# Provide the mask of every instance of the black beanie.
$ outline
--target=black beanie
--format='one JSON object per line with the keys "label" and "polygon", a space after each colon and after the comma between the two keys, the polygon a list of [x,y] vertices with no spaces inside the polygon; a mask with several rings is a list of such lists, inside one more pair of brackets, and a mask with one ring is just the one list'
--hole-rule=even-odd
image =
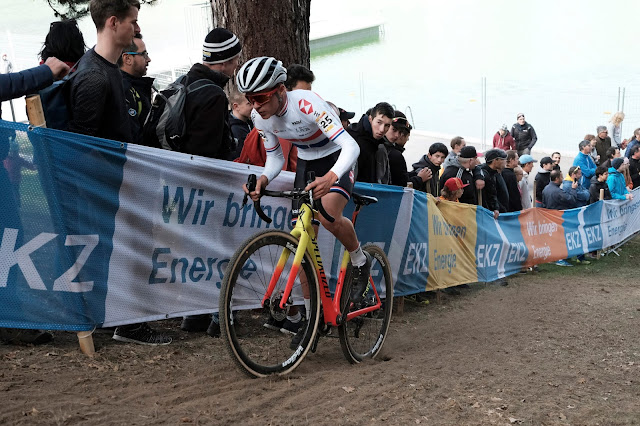
{"label": "black beanie", "polygon": [[209,64],[219,64],[227,61],[238,55],[241,51],[242,47],[240,42],[236,35],[224,28],[214,28],[206,37],[203,46],[203,62]]}

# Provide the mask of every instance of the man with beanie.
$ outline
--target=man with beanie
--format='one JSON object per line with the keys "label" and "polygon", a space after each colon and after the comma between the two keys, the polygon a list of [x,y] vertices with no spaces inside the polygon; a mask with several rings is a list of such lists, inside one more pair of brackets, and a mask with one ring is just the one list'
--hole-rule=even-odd
{"label": "man with beanie", "polygon": [[633,198],[633,194],[629,192],[626,186],[625,178],[622,172],[626,166],[622,158],[614,158],[611,162],[611,166],[608,170],[609,175],[607,179],[607,183],[611,193],[612,199],[629,200]]}
{"label": "man with beanie", "polygon": [[497,219],[500,213],[507,212],[507,206],[502,205],[498,200],[497,190],[497,174],[499,173],[505,168],[507,155],[505,151],[500,149],[491,149],[485,153],[485,159],[486,163],[481,166],[481,170],[485,184],[482,194],[483,207],[484,207],[493,212],[494,219]]}
{"label": "man with beanie", "polygon": [[[235,142],[231,132],[228,100],[223,88],[237,69],[242,46],[236,35],[224,28],[215,28],[206,36],[203,46],[203,61],[193,65],[187,74],[186,86],[202,79],[201,84],[194,90],[187,94],[185,106],[186,131],[183,148],[184,153],[225,160],[233,160],[235,153]],[[212,337],[220,337],[220,329],[216,316],[205,314],[184,317],[181,326],[182,330],[192,332],[206,332]]]}
{"label": "man with beanie", "polygon": [[459,178],[465,185],[470,184],[464,187],[464,191],[459,198],[459,202],[476,205],[478,201],[477,196],[476,185],[471,184],[483,179],[479,168],[477,168],[477,152],[474,146],[465,146],[460,151],[457,157],[450,166],[446,167],[440,179],[441,189],[449,178]]}
{"label": "man with beanie", "polygon": [[223,89],[237,68],[242,46],[236,35],[224,28],[215,28],[206,36],[203,46],[203,61],[193,65],[187,74],[187,85],[203,79],[202,85],[187,95],[185,107],[186,130],[183,152],[190,154],[219,159],[232,160],[235,144],[230,129],[228,109],[229,105],[227,97]]}

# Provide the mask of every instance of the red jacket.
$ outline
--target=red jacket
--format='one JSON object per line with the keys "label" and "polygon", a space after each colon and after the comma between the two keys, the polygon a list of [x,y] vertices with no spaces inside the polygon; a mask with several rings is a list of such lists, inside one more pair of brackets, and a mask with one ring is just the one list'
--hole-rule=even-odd
{"label": "red jacket", "polygon": [[[239,157],[233,161],[242,163],[260,166],[264,166],[266,161],[266,151],[256,128],[253,128],[249,133],[245,139],[243,147]],[[285,160],[282,170],[295,172],[297,164],[297,147],[294,146],[289,142],[279,138],[280,145],[282,149]]]}
{"label": "red jacket", "polygon": [[516,144],[514,139],[508,130],[504,136],[500,136],[500,133],[498,132],[494,135],[493,142],[493,147],[507,151],[508,150],[516,150]]}

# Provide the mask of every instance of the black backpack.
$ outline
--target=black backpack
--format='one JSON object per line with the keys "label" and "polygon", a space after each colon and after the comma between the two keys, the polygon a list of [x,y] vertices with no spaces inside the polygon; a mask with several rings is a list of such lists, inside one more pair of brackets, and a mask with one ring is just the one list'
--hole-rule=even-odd
{"label": "black backpack", "polygon": [[72,80],[78,74],[77,69],[78,61],[71,69],[69,73],[62,79],[39,91],[42,106],[47,128],[62,130],[67,130],[71,116],[70,112],[69,92]]}
{"label": "black backpack", "polygon": [[187,75],[183,75],[164,89],[156,93],[149,113],[145,121],[143,131],[144,145],[182,152],[186,127],[185,106],[188,94],[203,88],[211,86],[215,87],[222,92],[222,89],[211,81],[206,79],[199,79],[189,84]]}

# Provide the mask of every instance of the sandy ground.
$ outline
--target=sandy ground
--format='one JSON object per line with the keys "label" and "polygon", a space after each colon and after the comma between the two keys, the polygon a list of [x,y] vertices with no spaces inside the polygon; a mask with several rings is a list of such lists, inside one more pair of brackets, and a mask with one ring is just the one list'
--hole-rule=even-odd
{"label": "sandy ground", "polygon": [[55,344],[36,347],[0,346],[0,424],[136,424],[253,424],[257,425],[344,424],[427,424],[623,425],[640,424],[640,282],[635,265],[640,257],[640,239],[626,244],[618,257],[611,255],[591,265],[566,268],[543,264],[539,273],[510,277],[508,287],[475,283],[458,296],[443,295],[439,303],[435,299],[427,306],[406,303],[404,315],[395,316],[380,359],[355,366],[345,362],[337,338],[323,338],[316,354],[310,354],[296,371],[285,377],[249,379],[233,366],[221,340],[179,332],[177,319],[152,324],[173,334],[174,342],[169,346],[154,348],[114,342],[108,333],[95,333],[98,354],[92,359],[79,353],[75,335],[58,331]]}

